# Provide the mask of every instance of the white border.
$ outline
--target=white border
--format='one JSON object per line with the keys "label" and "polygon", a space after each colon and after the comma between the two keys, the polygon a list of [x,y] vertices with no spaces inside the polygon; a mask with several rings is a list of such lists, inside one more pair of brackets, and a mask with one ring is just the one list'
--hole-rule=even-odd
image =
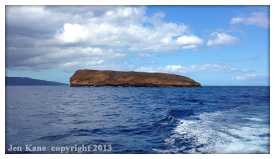
{"label": "white border", "polygon": [[[0,158],[7,159],[25,158],[30,159],[44,158],[46,159],[50,158],[57,159],[64,158],[69,159],[90,158],[99,159],[97,158],[110,159],[118,159],[141,158],[156,158],[165,159],[169,158],[178,159],[182,159],[186,158],[191,159],[222,159],[220,158],[229,159],[237,158],[240,159],[263,159],[275,157],[272,152],[273,146],[273,127],[270,128],[270,154],[170,154],[134,154],[89,154],[64,154],[66,155],[58,154],[5,154],[5,86],[5,39],[5,5],[270,5],[270,17],[273,18],[274,16],[275,8],[272,0],[206,0],[194,0],[190,1],[168,0],[112,0],[103,0],[92,2],[85,0],[49,0],[44,2],[36,0],[0,0],[0,21],[1,25],[0,29],[1,41],[0,45],[1,51],[1,56],[0,60],[1,69],[0,73],[1,73],[0,81],[1,87],[1,109],[0,113],[1,121],[1,129],[0,136],[1,134],[0,142],[1,140],[0,151]],[[275,51],[274,50],[271,44],[270,47],[270,86],[271,90],[270,103],[270,113],[275,111],[273,107],[274,103],[272,99],[273,97],[272,91],[275,87],[271,83],[272,79],[275,79],[273,73],[273,69],[272,59],[275,59],[271,53]],[[274,28],[274,21],[270,19],[270,45],[272,40],[274,43],[274,33],[272,27]],[[270,116],[270,123],[274,123],[274,117]]]}
{"label": "white border", "polygon": [[110,0],[91,1],[83,0],[79,0],[75,1],[71,0],[49,0],[45,1],[25,0],[19,1],[21,0],[3,0],[6,5],[58,5],[270,5],[271,1],[272,0],[230,0],[232,1],[226,0],[195,0],[189,1],[169,0],[119,0],[114,1]]}

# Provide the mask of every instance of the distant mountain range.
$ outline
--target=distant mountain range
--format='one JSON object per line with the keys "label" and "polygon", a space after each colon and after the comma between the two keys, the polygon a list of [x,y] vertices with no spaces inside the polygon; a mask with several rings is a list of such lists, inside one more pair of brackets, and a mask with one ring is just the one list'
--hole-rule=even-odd
{"label": "distant mountain range", "polygon": [[68,84],[56,82],[49,81],[43,80],[34,79],[26,77],[7,77],[6,75],[5,80],[5,85],[15,85],[19,86],[20,85],[25,86],[36,85],[51,86],[64,85],[68,85]]}

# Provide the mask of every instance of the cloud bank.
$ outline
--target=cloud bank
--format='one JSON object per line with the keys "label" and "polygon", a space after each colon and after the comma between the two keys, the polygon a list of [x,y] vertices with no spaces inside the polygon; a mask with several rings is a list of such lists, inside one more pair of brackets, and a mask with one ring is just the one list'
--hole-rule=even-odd
{"label": "cloud bank", "polygon": [[196,65],[188,66],[188,67],[180,65],[169,65],[162,67],[152,68],[154,67],[142,67],[137,69],[137,71],[146,72],[159,72],[174,73],[178,73],[183,74],[195,72],[249,72],[247,69],[239,70],[235,68],[228,64],[205,64],[200,66]]}
{"label": "cloud bank", "polygon": [[269,28],[269,19],[268,15],[264,12],[255,12],[253,13],[249,16],[241,16],[235,17],[231,19],[231,24],[235,24],[242,23],[248,25],[253,25],[258,27]]}
{"label": "cloud bank", "polygon": [[144,52],[148,51],[161,52],[172,50],[194,49],[203,44],[203,40],[197,36],[190,33],[188,26],[182,23],[167,22],[162,19],[166,16],[161,12],[150,15],[146,15],[146,7],[116,6],[118,7],[102,6],[6,6],[6,53],[7,63],[6,67],[10,69],[35,70],[55,68],[65,70],[71,70],[84,68],[89,69],[117,69],[126,67],[130,68],[132,66],[124,60],[133,52]]}
{"label": "cloud bank", "polygon": [[247,75],[240,76],[236,76],[232,77],[232,79],[237,80],[242,80],[243,81],[253,79],[268,78],[269,76],[269,74],[245,74]]}

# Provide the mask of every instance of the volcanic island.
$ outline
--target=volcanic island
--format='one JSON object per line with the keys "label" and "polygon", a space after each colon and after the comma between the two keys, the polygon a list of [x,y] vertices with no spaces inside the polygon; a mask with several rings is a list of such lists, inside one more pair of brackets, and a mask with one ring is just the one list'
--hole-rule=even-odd
{"label": "volcanic island", "polygon": [[162,73],[135,72],[133,71],[128,72],[118,71],[113,71],[105,70],[107,71],[95,70],[77,70],[74,74],[70,79],[70,83],[71,87],[109,87],[107,86],[114,87],[201,87],[201,84],[187,77],[174,74]]}

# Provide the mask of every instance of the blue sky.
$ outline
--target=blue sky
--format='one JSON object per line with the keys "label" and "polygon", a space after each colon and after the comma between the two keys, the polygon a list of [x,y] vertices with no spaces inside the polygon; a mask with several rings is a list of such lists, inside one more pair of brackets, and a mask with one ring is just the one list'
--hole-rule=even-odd
{"label": "blue sky", "polygon": [[269,6],[263,6],[103,6],[19,6],[6,6],[6,76],[19,77],[27,77],[69,83],[69,79],[77,69],[85,69],[154,72],[166,72],[190,77],[203,85],[269,85]]}

